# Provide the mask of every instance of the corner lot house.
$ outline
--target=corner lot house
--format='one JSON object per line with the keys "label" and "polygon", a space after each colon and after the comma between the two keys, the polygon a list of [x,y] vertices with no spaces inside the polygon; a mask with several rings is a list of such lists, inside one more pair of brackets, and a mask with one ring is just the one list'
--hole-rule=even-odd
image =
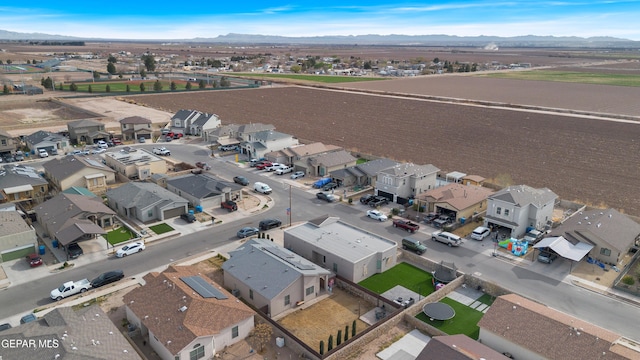
{"label": "corner lot house", "polygon": [[412,198],[425,191],[435,188],[437,173],[440,169],[430,164],[426,165],[418,165],[411,163],[402,163],[392,167],[379,171],[375,182],[375,188],[376,194],[387,198],[391,201],[400,204],[405,204]]}
{"label": "corner lot house", "polygon": [[573,244],[579,243],[583,243],[594,246],[589,255],[593,258],[597,259],[602,262],[610,264],[618,264],[624,255],[628,253],[631,249],[638,249],[640,246],[640,225],[625,215],[613,209],[596,209],[596,210],[577,212],[550,233],[554,236],[561,236]]}
{"label": "corner lot house", "polygon": [[294,145],[298,145],[298,140],[291,135],[271,130],[267,130],[249,134],[246,135],[245,141],[241,145],[241,151],[247,154],[252,158],[259,158],[263,157],[270,152],[282,150]]}
{"label": "corner lot house", "polygon": [[15,152],[17,148],[17,144],[11,135],[5,131],[0,129],[0,154],[5,153],[10,153]]}
{"label": "corner lot house", "polygon": [[237,200],[242,199],[242,186],[216,178],[208,174],[188,174],[183,176],[170,177],[166,179],[166,184],[167,190],[174,193],[187,200],[194,207],[199,205],[205,208],[218,208],[225,200]]}
{"label": "corner lot house", "polygon": [[25,143],[29,149],[34,151],[36,155],[40,149],[46,150],[49,154],[53,154],[55,149],[56,151],[61,153],[61,151],[69,146],[69,142],[67,138],[59,134],[48,132],[50,131],[39,130],[29,135],[24,138]]}
{"label": "corner lot house", "polygon": [[7,209],[0,212],[0,242],[0,262],[12,260],[24,257],[36,251],[37,245],[37,238],[35,230],[31,225],[27,224],[18,212],[14,210]]}
{"label": "corner lot house", "polygon": [[331,273],[296,254],[265,239],[254,238],[249,240],[236,249],[230,252],[230,259],[223,263],[222,267],[224,271],[224,286],[268,316],[275,317],[287,310],[294,308],[325,293]]}
{"label": "corner lot house", "polygon": [[397,243],[340,221],[337,217],[324,216],[289,228],[284,230],[284,247],[321,266],[330,269],[335,273],[353,282],[359,282],[377,273],[381,273],[396,265]]}
{"label": "corner lot house", "polygon": [[56,189],[60,191],[66,190],[72,187],[83,187],[96,194],[103,194],[107,189],[107,185],[115,183],[115,171],[104,164],[99,157],[90,157],[73,155],[69,155],[64,157],[52,159],[43,164],[45,171],[45,175]]}
{"label": "corner lot house", "polygon": [[143,223],[155,221],[160,221],[179,216],[188,211],[188,201],[185,199],[153,183],[137,182],[129,182],[117,188],[112,189],[106,192],[106,196],[110,207],[123,217],[135,219]]}
{"label": "corner lot house", "polygon": [[516,359],[529,360],[537,360],[541,359],[558,360],[611,359],[618,360],[640,359],[640,352],[626,344],[632,344],[616,333],[600,327],[532,301],[515,294],[499,296],[479,322],[479,342],[499,352],[512,354]]}
{"label": "corner lot house", "polygon": [[457,220],[463,218],[470,219],[475,215],[483,213],[487,210],[487,198],[494,192],[490,189],[478,186],[463,185],[459,183],[452,183],[447,185],[426,191],[417,197],[419,205],[426,205],[427,212],[437,212],[443,214],[452,216]]}
{"label": "corner lot house", "polygon": [[145,285],[135,289],[124,296],[127,319],[139,328],[151,347],[162,360],[214,359],[216,354],[231,345],[246,338],[254,327],[254,311],[217,284],[199,273],[198,269],[186,266],[171,266],[161,273],[152,272],[144,276]]}
{"label": "corner lot house", "polygon": [[0,332],[0,343],[11,340],[22,339],[26,340],[30,339],[36,341],[36,346],[2,346],[2,356],[7,359],[55,359],[62,360],[81,359],[104,360],[143,360],[121,333],[121,328],[115,326],[106,313],[105,314],[97,304],[77,309],[70,307],[58,307],[47,313],[36,321],[31,322]]}
{"label": "corner lot house", "polygon": [[121,132],[124,140],[136,140],[142,137],[146,139],[151,139],[153,131],[152,130],[152,120],[138,116],[133,116],[131,117],[124,118],[119,121],[121,128]]}
{"label": "corner lot house", "polygon": [[497,226],[502,228],[509,229],[512,237],[518,238],[524,235],[528,226],[540,230],[550,227],[555,202],[558,196],[550,190],[546,188],[537,189],[524,185],[518,185],[516,186],[510,186],[495,193],[488,198],[487,210],[484,222],[484,226],[489,227]]}

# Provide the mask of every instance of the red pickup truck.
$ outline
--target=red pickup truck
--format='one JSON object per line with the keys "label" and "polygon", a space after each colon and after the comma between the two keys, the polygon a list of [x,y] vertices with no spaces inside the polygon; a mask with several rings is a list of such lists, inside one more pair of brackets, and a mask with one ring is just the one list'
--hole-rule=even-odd
{"label": "red pickup truck", "polygon": [[408,220],[396,219],[397,220],[393,220],[393,226],[396,227],[402,228],[411,233],[413,233],[419,230],[419,225]]}

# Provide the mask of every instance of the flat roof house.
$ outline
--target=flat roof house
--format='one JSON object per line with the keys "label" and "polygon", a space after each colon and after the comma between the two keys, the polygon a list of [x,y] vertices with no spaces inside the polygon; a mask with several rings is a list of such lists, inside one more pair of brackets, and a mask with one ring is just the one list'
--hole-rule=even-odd
{"label": "flat roof house", "polygon": [[379,236],[375,234],[343,222],[337,217],[333,217],[326,215],[291,227],[284,230],[284,247],[320,266],[330,269],[335,273],[353,282],[359,282],[377,273],[381,273],[396,265],[397,257],[397,243]]}

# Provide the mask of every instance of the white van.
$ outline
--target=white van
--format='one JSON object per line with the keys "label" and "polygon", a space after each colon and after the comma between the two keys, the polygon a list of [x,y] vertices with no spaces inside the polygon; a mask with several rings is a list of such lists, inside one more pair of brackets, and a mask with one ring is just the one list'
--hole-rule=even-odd
{"label": "white van", "polygon": [[268,195],[272,192],[272,189],[266,184],[261,182],[257,182],[255,183],[254,184],[254,191],[257,192]]}

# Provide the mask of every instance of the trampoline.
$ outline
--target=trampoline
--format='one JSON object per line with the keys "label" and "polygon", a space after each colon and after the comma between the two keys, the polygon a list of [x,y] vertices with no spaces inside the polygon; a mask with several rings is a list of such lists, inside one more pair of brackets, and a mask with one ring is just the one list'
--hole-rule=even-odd
{"label": "trampoline", "polygon": [[447,304],[439,302],[432,303],[428,303],[423,306],[423,313],[431,319],[444,321],[453,318],[455,315],[455,311],[452,307]]}
{"label": "trampoline", "polygon": [[441,283],[446,284],[456,279],[456,275],[457,269],[454,263],[447,263],[443,261],[439,264],[437,269],[432,273],[433,277],[436,281]]}

